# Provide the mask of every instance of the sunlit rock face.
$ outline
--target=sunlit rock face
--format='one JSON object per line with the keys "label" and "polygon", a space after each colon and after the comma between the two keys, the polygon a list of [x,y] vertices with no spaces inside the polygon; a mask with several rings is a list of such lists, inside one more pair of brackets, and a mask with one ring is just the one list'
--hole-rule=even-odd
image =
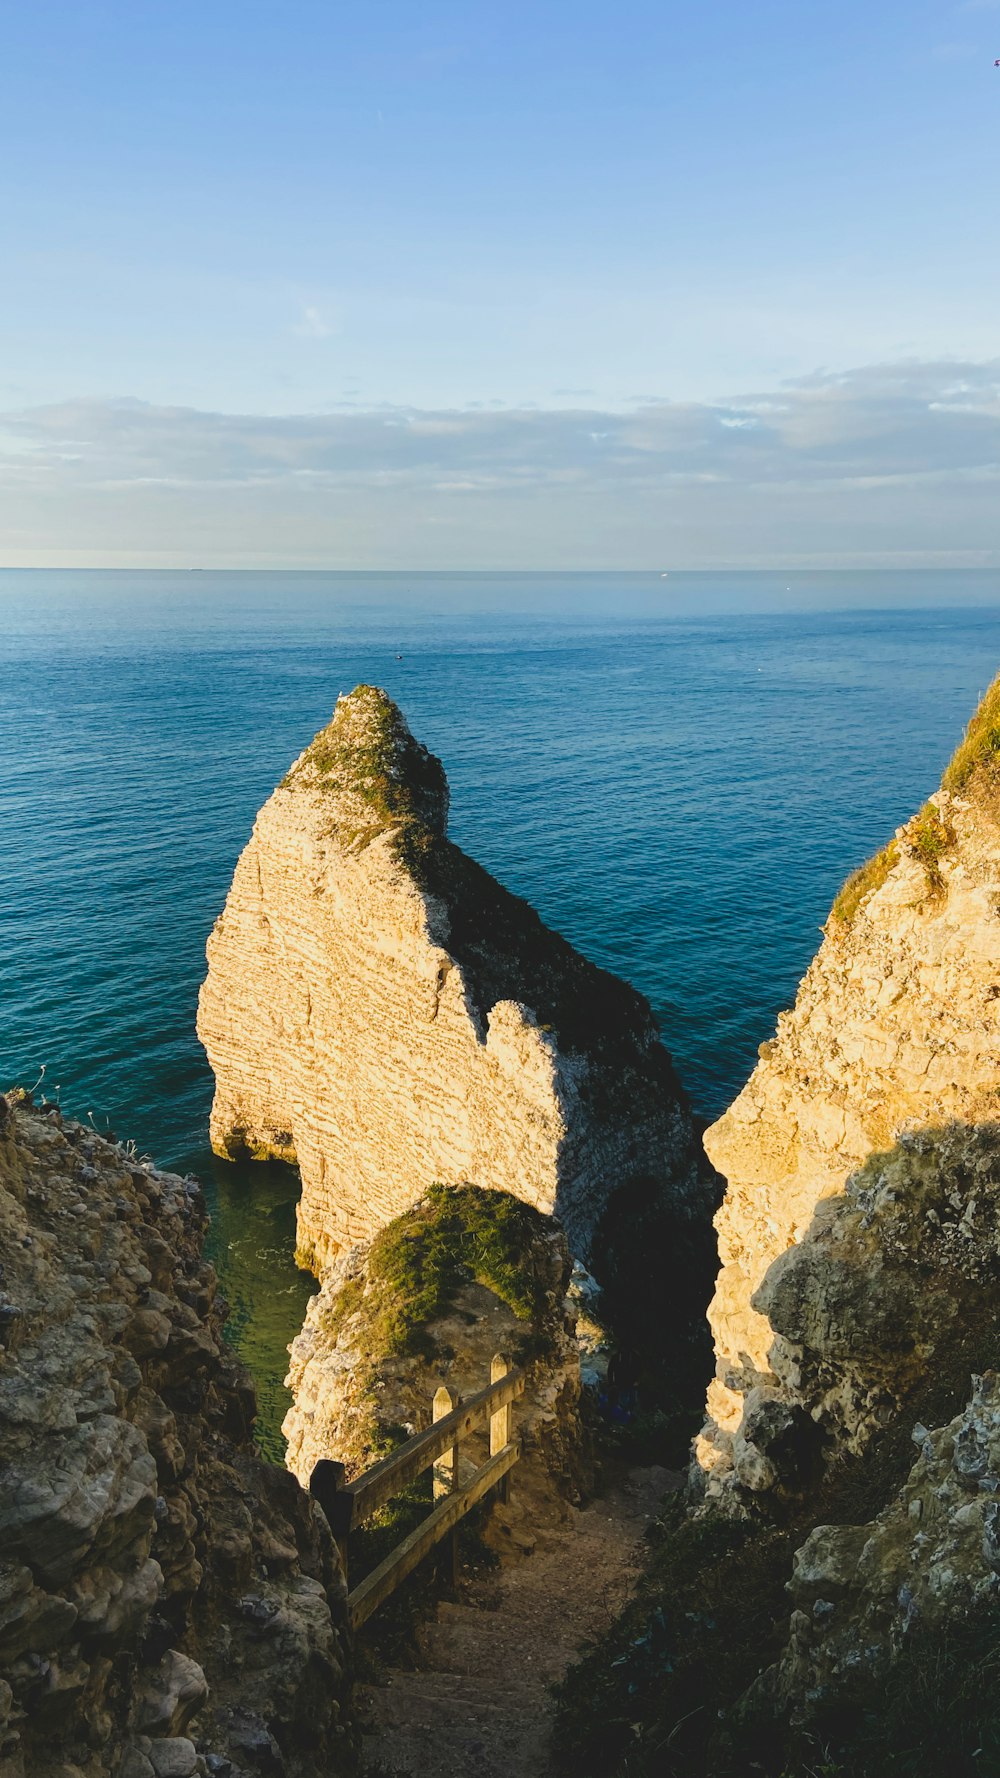
{"label": "sunlit rock face", "polygon": [[562,1221],[575,1251],[584,1256],[610,1192],[623,1180],[648,1174],[681,1206],[698,1193],[690,1116],[646,1001],[630,988],[588,962],[446,839],[448,792],[442,765],[412,738],[396,706],[376,688],[362,686],[339,702],[332,722],[302,754],[260,813],[208,946],[209,972],[200,997],[198,1029],[217,1080],[210,1132],[216,1151],[296,1159],[302,1172],[299,1254],[317,1270],[403,1212],[434,1182],[469,1182],[505,1190]]}
{"label": "sunlit rock face", "polygon": [[[781,1467],[780,1448],[794,1448],[818,1414],[816,1399],[797,1374],[797,1340],[775,1325],[776,1268],[793,1247],[802,1251],[828,1227],[828,1200],[840,1198],[852,1173],[875,1151],[888,1150],[901,1132],[958,1121],[971,1125],[996,1117],[1000,1108],[1000,836],[996,764],[1000,738],[1000,694],[992,687],[935,796],[841,892],[792,1010],[783,1014],[746,1088],[705,1137],[708,1154],[729,1184],[717,1221],[721,1266],[710,1316],[717,1356],[716,1377],[709,1389],[707,1424],[696,1446],[696,1475],[712,1497],[745,1501],[774,1487]],[[860,1248],[854,1259],[857,1289],[877,1289],[867,1254]],[[846,1411],[839,1436],[850,1436]]]}
{"label": "sunlit rock face", "polygon": [[253,1444],[254,1390],[223,1336],[215,1275],[200,1251],[207,1220],[197,1182],[161,1172],[129,1149],[59,1115],[0,1097],[0,1772],[7,1778],[137,1778],[211,1771],[309,1778],[355,1771],[350,1720],[346,1591],[335,1545],[322,1514],[286,1469],[263,1462]]}

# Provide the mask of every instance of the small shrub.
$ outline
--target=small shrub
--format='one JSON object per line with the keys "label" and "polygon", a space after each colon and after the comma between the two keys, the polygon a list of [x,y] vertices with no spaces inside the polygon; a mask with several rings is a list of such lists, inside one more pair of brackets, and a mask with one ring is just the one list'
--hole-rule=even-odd
{"label": "small shrub", "polygon": [[928,801],[908,829],[908,835],[923,864],[930,894],[934,897],[943,893],[944,885],[939,862],[942,855],[955,843],[956,837],[952,825],[943,818],[934,804]]}

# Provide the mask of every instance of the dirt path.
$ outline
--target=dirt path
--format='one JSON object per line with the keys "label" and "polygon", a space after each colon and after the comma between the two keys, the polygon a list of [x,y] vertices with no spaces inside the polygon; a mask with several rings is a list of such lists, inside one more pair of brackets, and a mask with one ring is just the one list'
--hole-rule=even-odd
{"label": "dirt path", "polygon": [[663,1495],[681,1479],[661,1467],[631,1470],[584,1510],[574,1510],[567,1526],[540,1533],[533,1553],[463,1587],[459,1602],[440,1601],[435,1617],[419,1631],[420,1668],[388,1670],[383,1684],[364,1687],[360,1702],[369,1725],[364,1744],[364,1769],[408,1778],[544,1778],[554,1706],[548,1688],[565,1673],[583,1642],[603,1632],[624,1607],[642,1566],[642,1536]]}

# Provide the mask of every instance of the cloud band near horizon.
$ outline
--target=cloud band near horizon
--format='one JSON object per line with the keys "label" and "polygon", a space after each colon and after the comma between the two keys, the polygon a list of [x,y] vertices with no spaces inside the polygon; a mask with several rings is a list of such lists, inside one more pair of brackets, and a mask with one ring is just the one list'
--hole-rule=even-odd
{"label": "cloud band near horizon", "polygon": [[0,563],[7,565],[267,566],[393,569],[808,566],[1000,566],[1000,365],[997,361],[876,365],[712,403],[643,402],[624,412],[593,408],[420,410],[386,407],[284,415],[229,414],[159,406],[134,400],[76,401],[0,414]]}

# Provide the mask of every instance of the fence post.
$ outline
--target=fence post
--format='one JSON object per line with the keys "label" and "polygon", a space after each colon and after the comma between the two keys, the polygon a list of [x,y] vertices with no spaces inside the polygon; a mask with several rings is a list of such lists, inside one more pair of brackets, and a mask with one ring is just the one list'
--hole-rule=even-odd
{"label": "fence post", "polygon": [[[510,1441],[512,1412],[511,1404],[509,1403],[490,1415],[490,1457],[499,1454]],[[505,1354],[497,1352],[491,1360],[490,1382],[495,1383],[508,1374],[511,1368],[510,1358]],[[509,1501],[509,1471],[497,1485],[497,1496],[503,1505]]]}
{"label": "fence post", "polygon": [[[457,1443],[442,1454],[433,1465],[433,1497],[435,1501],[454,1491],[458,1484],[459,1447]],[[432,1408],[432,1420],[436,1423],[459,1406],[459,1395],[442,1383],[435,1392]],[[448,1535],[444,1565],[446,1573],[450,1574],[450,1582],[453,1587],[457,1586],[459,1577],[458,1530],[456,1525]]]}
{"label": "fence post", "polygon": [[314,1466],[309,1479],[309,1491],[323,1509],[339,1548],[345,1584],[348,1579],[348,1538],[351,1522],[351,1500],[342,1493],[346,1472],[343,1462],[321,1458]]}

